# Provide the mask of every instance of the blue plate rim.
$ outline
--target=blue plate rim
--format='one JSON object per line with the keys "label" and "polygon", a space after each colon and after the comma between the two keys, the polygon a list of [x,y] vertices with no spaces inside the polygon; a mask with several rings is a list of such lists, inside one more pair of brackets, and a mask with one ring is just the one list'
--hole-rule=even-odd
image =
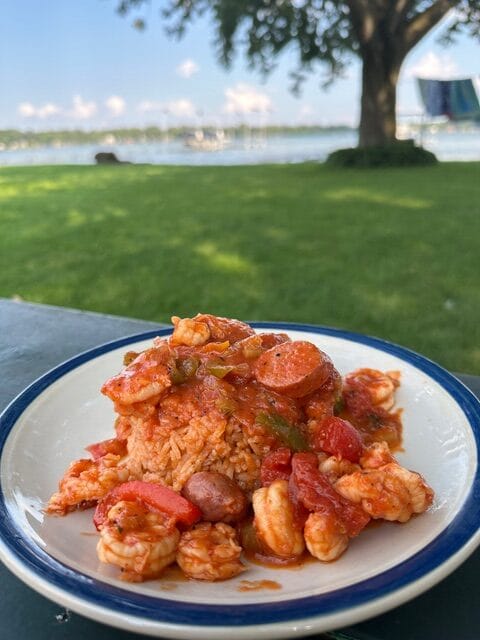
{"label": "blue plate rim", "polygon": [[[323,594],[270,603],[221,605],[199,604],[137,594],[73,570],[47,554],[25,535],[8,511],[0,481],[0,540],[13,561],[55,590],[83,600],[94,607],[100,607],[117,614],[168,625],[191,625],[206,627],[262,625],[337,614],[343,611],[364,606],[425,579],[471,544],[470,554],[474,549],[472,542],[480,527],[480,469],[477,456],[477,467],[469,493],[457,515],[438,536],[416,554],[388,570],[361,582]],[[394,355],[418,368],[442,386],[461,408],[469,424],[475,440],[477,455],[480,450],[480,402],[465,385],[442,367],[414,351],[379,338],[319,325],[282,322],[250,322],[255,329],[266,329],[304,331],[344,339],[369,346]],[[0,465],[5,444],[17,421],[28,406],[51,384],[82,364],[115,349],[157,336],[168,335],[173,329],[163,327],[110,341],[78,354],[52,369],[33,382],[9,404],[0,417]]]}

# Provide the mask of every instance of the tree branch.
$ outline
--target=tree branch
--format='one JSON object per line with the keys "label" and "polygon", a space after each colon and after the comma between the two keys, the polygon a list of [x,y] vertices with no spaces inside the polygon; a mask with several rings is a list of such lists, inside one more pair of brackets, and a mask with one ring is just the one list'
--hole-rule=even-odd
{"label": "tree branch", "polygon": [[376,12],[374,8],[373,3],[368,0],[344,0],[349,9],[352,21],[353,28],[356,35],[361,46],[369,42],[377,25]]}
{"label": "tree branch", "polygon": [[392,10],[390,14],[389,23],[390,29],[393,34],[400,28],[405,28],[405,23],[407,14],[410,9],[414,3],[414,0],[398,0],[392,4]]}
{"label": "tree branch", "polygon": [[405,29],[405,41],[408,51],[416,45],[430,29],[436,25],[458,2],[458,0],[437,0],[431,6],[421,13],[414,16]]}

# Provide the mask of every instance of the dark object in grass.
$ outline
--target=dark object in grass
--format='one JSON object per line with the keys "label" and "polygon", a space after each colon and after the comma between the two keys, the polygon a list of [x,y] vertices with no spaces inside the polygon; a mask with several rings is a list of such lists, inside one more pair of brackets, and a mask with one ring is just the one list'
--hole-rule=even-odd
{"label": "dark object in grass", "polygon": [[99,152],[94,157],[97,164],[132,164],[128,161],[123,161],[119,160],[113,152]]}
{"label": "dark object in grass", "polygon": [[422,147],[416,146],[412,140],[406,140],[380,146],[362,147],[341,149],[331,153],[326,160],[326,164],[336,167],[360,168],[379,167],[433,165],[438,162],[436,156]]}

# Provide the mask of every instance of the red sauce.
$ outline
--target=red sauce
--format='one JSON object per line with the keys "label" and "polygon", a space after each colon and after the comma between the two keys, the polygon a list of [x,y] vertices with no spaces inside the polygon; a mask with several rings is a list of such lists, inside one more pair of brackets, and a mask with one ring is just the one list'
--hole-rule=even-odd
{"label": "red sauce", "polygon": [[379,406],[374,406],[367,387],[360,380],[352,380],[347,378],[342,391],[342,409],[339,415],[350,422],[362,434],[365,444],[370,444],[374,442],[387,441],[391,451],[401,450],[402,440],[402,431],[401,410],[388,411]]}
{"label": "red sauce", "polygon": [[[180,582],[184,582],[188,581],[188,579],[177,564],[172,564],[164,569],[161,575],[161,580],[164,581],[176,582],[176,583]],[[177,588],[174,585],[173,588]]]}
{"label": "red sauce", "polygon": [[256,581],[242,580],[238,586],[237,590],[241,592],[246,592],[264,590],[278,590],[282,588],[282,587],[278,582],[270,580],[258,580]]}
{"label": "red sauce", "polygon": [[270,555],[266,552],[251,551],[249,552],[244,550],[244,555],[250,563],[272,569],[283,569],[296,570],[311,562],[318,562],[315,558],[306,552],[300,556],[288,558],[281,558],[277,556]]}
{"label": "red sauce", "polygon": [[250,559],[254,563],[274,569],[293,568],[299,567],[303,564],[302,559],[298,557],[286,558],[282,558],[277,556],[256,552]]}

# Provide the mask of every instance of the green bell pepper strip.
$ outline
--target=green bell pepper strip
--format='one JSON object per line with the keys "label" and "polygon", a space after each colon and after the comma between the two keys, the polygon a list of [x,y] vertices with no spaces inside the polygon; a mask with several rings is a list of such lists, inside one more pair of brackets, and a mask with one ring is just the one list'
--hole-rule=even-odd
{"label": "green bell pepper strip", "polygon": [[177,358],[170,369],[170,378],[173,384],[182,384],[194,376],[200,364],[200,360],[194,356],[191,357]]}
{"label": "green bell pepper strip", "polygon": [[310,448],[306,439],[298,427],[289,423],[287,420],[277,413],[272,413],[260,412],[256,418],[256,422],[267,428],[269,432],[280,440],[290,448],[294,452],[308,451]]}

